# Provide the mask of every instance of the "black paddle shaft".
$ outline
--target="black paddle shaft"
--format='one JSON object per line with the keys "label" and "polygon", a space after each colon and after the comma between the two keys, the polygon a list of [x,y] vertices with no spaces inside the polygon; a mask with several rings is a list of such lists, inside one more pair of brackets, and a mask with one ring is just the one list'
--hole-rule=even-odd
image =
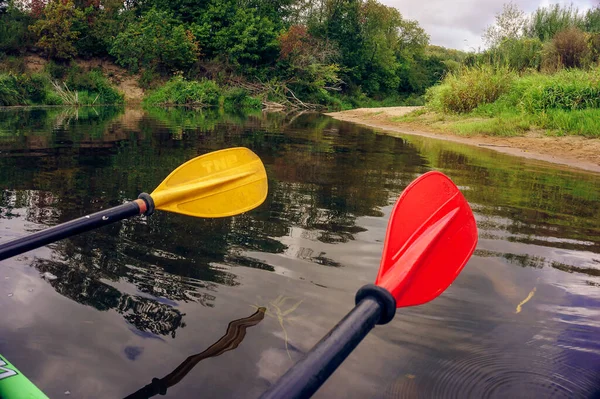
{"label": "black paddle shaft", "polygon": [[356,298],[357,305],[338,324],[283,376],[261,396],[261,399],[293,399],[308,398],[312,396],[373,328],[377,324],[385,324],[392,320],[395,314],[396,302],[392,295],[386,290],[374,285],[366,285],[358,291]]}
{"label": "black paddle shaft", "polygon": [[[124,204],[89,215],[28,235],[0,245],[0,261],[21,254],[25,252],[71,236],[140,214],[142,210],[136,201],[132,201]],[[150,214],[154,207],[151,197],[147,194],[141,194],[140,198],[145,202],[147,211],[145,213]]]}

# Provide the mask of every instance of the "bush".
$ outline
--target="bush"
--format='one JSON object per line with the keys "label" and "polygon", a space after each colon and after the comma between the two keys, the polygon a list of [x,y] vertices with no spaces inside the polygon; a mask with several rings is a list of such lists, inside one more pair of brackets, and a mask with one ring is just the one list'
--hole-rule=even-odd
{"label": "bush", "polygon": [[168,81],[165,85],[152,92],[145,98],[144,103],[151,105],[182,105],[205,106],[218,106],[221,91],[217,84],[213,81],[209,80],[195,81],[189,81],[180,76],[176,76]]}
{"label": "bush", "polygon": [[501,43],[495,51],[497,60],[501,65],[505,65],[514,70],[519,72],[531,69],[539,70],[541,68],[543,44],[539,39],[522,38],[520,39],[508,39]]}
{"label": "bush", "polygon": [[[66,81],[67,86],[72,90],[80,92],[80,98],[79,102],[82,104],[116,104],[123,103],[125,96],[112,86],[99,70],[93,70],[88,73],[81,72],[79,68],[73,66],[69,71]],[[83,98],[81,95],[85,93]]]}
{"label": "bush", "polygon": [[43,104],[50,105],[61,104],[60,100],[52,94],[47,76],[39,74],[34,74],[30,76],[26,75],[20,75],[9,73],[4,73],[0,75],[0,106],[26,105]]}
{"label": "bush", "polygon": [[248,91],[242,88],[234,88],[225,92],[223,104],[225,109],[229,111],[236,111],[240,109],[262,109],[262,101],[249,95]]}
{"label": "bush", "polygon": [[153,69],[144,69],[141,73],[138,82],[141,88],[145,89],[145,90],[157,88],[160,83],[160,75]]}
{"label": "bush", "polygon": [[567,68],[579,68],[583,66],[590,55],[590,50],[589,48],[586,34],[578,28],[574,27],[571,27],[556,34],[552,40],[553,46],[562,65]]}
{"label": "bush", "polygon": [[431,107],[438,110],[456,113],[464,113],[469,112],[481,105],[494,102],[502,95],[509,91],[511,85],[514,79],[515,74],[506,68],[495,69],[490,66],[479,66],[481,67],[464,68],[460,72],[447,74],[442,83],[429,89],[425,95]]}
{"label": "bush", "polygon": [[0,106],[7,106],[23,104],[25,99],[21,96],[20,87],[16,76],[12,74],[0,74]]}
{"label": "bush", "polygon": [[45,66],[44,68],[45,72],[49,74],[52,79],[63,79],[69,71],[69,66],[62,65],[50,60]]}

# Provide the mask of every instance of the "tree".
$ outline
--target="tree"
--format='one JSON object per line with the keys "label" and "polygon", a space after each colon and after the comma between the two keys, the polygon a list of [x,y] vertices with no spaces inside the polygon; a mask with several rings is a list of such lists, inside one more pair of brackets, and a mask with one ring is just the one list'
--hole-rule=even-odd
{"label": "tree", "polygon": [[584,15],[580,13],[578,9],[574,8],[572,4],[568,7],[557,4],[551,6],[538,8],[532,15],[527,28],[527,35],[531,37],[535,37],[544,42],[551,40],[558,32],[563,31],[571,27],[584,28],[585,22]]}
{"label": "tree", "polygon": [[44,10],[48,3],[48,0],[29,0],[28,8],[30,11],[32,17],[36,19],[37,19],[41,18],[44,12]]}
{"label": "tree", "polygon": [[42,49],[48,57],[60,60],[68,60],[74,57],[78,53],[74,44],[80,34],[72,29],[74,22],[83,18],[83,13],[76,9],[72,0],[52,0],[45,7],[41,18],[34,24],[29,27],[39,39],[36,45]]}
{"label": "tree", "polygon": [[185,70],[189,68],[197,61],[200,51],[198,42],[192,32],[187,29],[167,12],[152,9],[136,21],[129,24],[125,30],[117,35],[110,49],[110,54],[114,56],[119,64],[137,71],[141,67],[156,68],[171,72],[177,70]]}
{"label": "tree", "polygon": [[588,10],[586,14],[584,24],[586,32],[596,33],[600,33],[600,4],[596,8]]}
{"label": "tree", "polygon": [[292,25],[289,29],[278,37],[280,48],[280,68],[287,71],[286,83],[292,86],[297,95],[307,95],[312,98],[319,97],[327,97],[327,90],[338,90],[342,80],[338,77],[339,66],[332,61],[339,55],[337,51],[331,44],[317,38],[310,34],[306,26],[300,25]]}
{"label": "tree", "polygon": [[277,37],[279,32],[275,23],[268,16],[262,16],[255,8],[247,8],[240,6],[236,0],[210,0],[206,10],[191,27],[192,31],[203,45],[204,54],[209,57],[219,58],[226,63],[251,74],[257,72],[258,68],[273,63],[278,54],[278,46]]}
{"label": "tree", "polygon": [[490,47],[496,47],[503,41],[509,39],[517,39],[523,36],[526,26],[528,20],[524,12],[513,2],[505,4],[502,12],[496,15],[495,20],[495,24],[488,27],[484,33],[483,38],[485,43]]}

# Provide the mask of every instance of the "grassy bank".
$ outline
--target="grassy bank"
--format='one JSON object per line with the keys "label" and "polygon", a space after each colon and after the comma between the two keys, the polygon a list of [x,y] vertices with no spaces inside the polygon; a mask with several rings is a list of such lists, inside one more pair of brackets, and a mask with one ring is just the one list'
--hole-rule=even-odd
{"label": "grassy bank", "polygon": [[458,72],[447,75],[443,83],[428,90],[426,108],[410,115],[394,119],[403,122],[416,122],[440,129],[466,135],[481,134],[508,136],[519,135],[529,131],[543,130],[549,134],[563,135],[570,134],[591,137],[600,137],[600,68],[589,70],[564,70],[553,74],[531,73],[519,75],[507,69],[484,66],[464,69]]}
{"label": "grassy bank", "polygon": [[48,63],[41,72],[32,73],[16,68],[9,63],[5,63],[0,66],[0,106],[37,105],[86,105],[119,104],[124,103],[124,97],[108,80],[101,72],[96,70],[84,71],[76,65],[62,66],[52,63]]}
{"label": "grassy bank", "polygon": [[212,80],[188,80],[180,76],[175,76],[168,81],[162,86],[151,92],[144,98],[144,104],[150,106],[170,106],[177,105],[206,108],[211,107],[218,107],[233,111],[244,109],[262,109],[262,99],[251,96],[246,90],[239,88],[228,88],[222,87]]}

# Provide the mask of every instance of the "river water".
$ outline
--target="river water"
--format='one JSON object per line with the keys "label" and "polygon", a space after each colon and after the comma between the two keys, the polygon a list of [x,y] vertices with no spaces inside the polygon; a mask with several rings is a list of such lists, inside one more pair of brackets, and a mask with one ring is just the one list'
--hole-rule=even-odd
{"label": "river water", "polygon": [[269,196],[262,206],[241,216],[207,220],[160,212],[148,217],[130,219],[0,262],[0,351],[52,398],[122,398],[172,371],[189,356],[205,351],[224,335],[230,322],[252,316],[260,306],[266,308],[265,317],[249,325],[238,348],[204,360],[167,393],[169,398],[256,398],[351,309],[356,289],[375,280],[391,207],[405,186],[419,175],[433,169],[446,173],[461,189],[476,215],[480,236],[476,253],[451,287],[437,299],[425,305],[399,310],[393,322],[375,329],[314,397],[375,398],[591,397],[600,393],[600,176],[499,154],[488,150],[412,136],[394,137],[316,114],[276,114],[230,115],[208,112],[98,108],[68,109],[0,110],[0,243],[137,197],[140,192],[153,190],[174,168],[192,157],[226,147],[245,146],[259,154],[269,175]]}

